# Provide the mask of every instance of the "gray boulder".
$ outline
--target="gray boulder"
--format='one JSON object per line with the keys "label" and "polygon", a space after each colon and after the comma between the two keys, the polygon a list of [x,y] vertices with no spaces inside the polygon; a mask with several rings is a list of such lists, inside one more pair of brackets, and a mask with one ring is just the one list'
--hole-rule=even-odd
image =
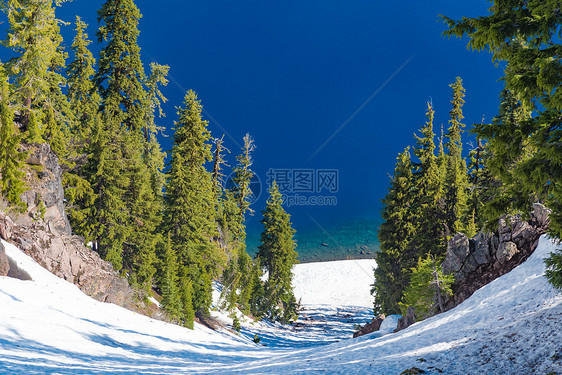
{"label": "gray boulder", "polygon": [[552,212],[551,210],[547,208],[543,205],[539,203],[535,203],[533,204],[533,208],[532,217],[534,218],[536,225],[537,226],[541,228],[547,228],[550,221],[549,216]]}
{"label": "gray boulder", "polygon": [[408,327],[414,323],[416,318],[415,313],[413,307],[409,306],[407,310],[407,311],[406,315],[401,317],[398,321],[397,328],[393,332],[397,332],[404,329]]}
{"label": "gray boulder", "polygon": [[478,266],[488,263],[492,260],[492,249],[491,240],[494,236],[488,232],[482,231],[470,240],[471,246],[471,254],[474,260],[474,263]]}
{"label": "gray boulder", "polygon": [[508,242],[504,242],[500,243],[495,255],[498,262],[501,264],[508,262],[513,256],[519,252],[517,246],[514,242],[506,241]]}
{"label": "gray boulder", "polygon": [[5,251],[4,245],[0,242],[0,276],[7,276],[10,268],[8,257],[6,256]]}
{"label": "gray boulder", "polygon": [[445,274],[448,274],[460,272],[467,258],[470,253],[470,247],[469,240],[466,235],[462,233],[458,233],[449,241],[445,260],[442,267]]}

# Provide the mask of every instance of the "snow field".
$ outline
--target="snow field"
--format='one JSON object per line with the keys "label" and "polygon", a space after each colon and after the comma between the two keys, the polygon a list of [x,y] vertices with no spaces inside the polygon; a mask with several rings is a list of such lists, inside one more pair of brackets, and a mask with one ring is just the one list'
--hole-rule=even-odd
{"label": "snow field", "polygon": [[[241,335],[226,329],[216,333],[198,324],[193,331],[157,321],[112,305],[98,302],[82,294],[75,286],[55,277],[13,246],[5,243],[7,255],[31,275],[33,281],[22,281],[0,276],[0,373],[21,374],[91,374],[95,373],[144,374],[202,373],[211,374],[399,374],[407,368],[418,367],[430,374],[530,374],[562,373],[562,332],[559,328],[562,321],[562,296],[545,281],[543,259],[558,246],[543,236],[536,251],[525,263],[481,289],[455,309],[418,323],[396,334],[387,334],[395,328],[396,316],[386,319],[380,332],[349,340],[355,324],[365,324],[372,316],[370,290],[373,261],[350,261],[303,264],[295,267],[295,293],[302,298],[304,310],[295,326],[286,326],[265,322],[243,321]],[[254,344],[251,340],[256,333],[266,346]],[[228,314],[217,310],[213,313],[228,319]]]}

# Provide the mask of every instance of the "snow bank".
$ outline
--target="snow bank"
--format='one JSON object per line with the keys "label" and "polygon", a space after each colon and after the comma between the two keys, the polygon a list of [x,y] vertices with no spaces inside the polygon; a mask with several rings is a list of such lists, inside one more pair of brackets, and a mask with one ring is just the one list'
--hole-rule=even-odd
{"label": "snow bank", "polygon": [[374,334],[325,346],[316,350],[293,355],[285,363],[274,357],[256,367],[248,367],[248,374],[267,365],[272,373],[296,373],[299,369],[308,368],[310,373],[353,374],[398,374],[407,369],[415,366],[429,373],[464,374],[537,374],[562,373],[562,350],[560,346],[562,335],[560,328],[562,321],[562,296],[550,286],[544,276],[544,258],[558,247],[543,235],[537,249],[525,263],[480,289],[455,309],[418,323],[398,333],[377,338]]}
{"label": "snow bank", "polygon": [[293,269],[294,277],[293,283],[295,296],[304,305],[309,305],[360,306],[372,308],[373,304],[373,297],[369,292],[374,281],[373,270],[376,266],[376,261],[368,259],[361,260],[350,260],[326,262],[297,264]]}
{"label": "snow bank", "polygon": [[[0,373],[55,373],[60,374],[129,373],[282,374],[398,374],[414,365],[430,373],[463,374],[531,374],[562,373],[562,332],[559,328],[562,321],[562,297],[545,281],[543,260],[556,246],[543,236],[537,250],[525,263],[481,289],[455,309],[414,325],[396,334],[385,335],[373,334],[354,339],[340,340],[355,320],[348,309],[334,303],[359,303],[370,307],[365,294],[373,280],[366,276],[371,273],[372,264],[363,264],[364,272],[348,263],[304,264],[296,267],[295,290],[308,306],[299,325],[284,327],[268,323],[246,324],[240,336],[227,332],[213,332],[199,325],[193,331],[156,321],[109,304],[100,303],[85,296],[74,286],[48,273],[13,246],[5,244],[7,254],[32,276],[33,282],[0,277]],[[344,299],[345,284],[359,286],[361,274],[365,274],[366,286],[359,292],[350,291]],[[256,331],[266,347],[250,342]],[[369,311],[367,307],[357,306],[357,315]]]}

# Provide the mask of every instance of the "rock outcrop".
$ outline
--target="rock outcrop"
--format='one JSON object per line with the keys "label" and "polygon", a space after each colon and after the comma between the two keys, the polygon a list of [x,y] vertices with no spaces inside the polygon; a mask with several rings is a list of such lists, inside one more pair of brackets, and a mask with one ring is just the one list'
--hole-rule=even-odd
{"label": "rock outcrop", "polygon": [[358,331],[353,334],[354,338],[362,336],[379,330],[381,326],[381,325],[385,318],[385,314],[381,314],[376,318],[374,318],[368,323],[364,326]]}
{"label": "rock outcrop", "polygon": [[471,239],[462,233],[456,234],[449,242],[445,260],[442,267],[445,274],[454,274],[455,280],[453,287],[453,296],[446,304],[447,309],[454,307],[469,297],[478,289],[495,279],[507,273],[520,264],[536,249],[540,236],[545,233],[548,228],[550,210],[537,202],[533,206],[533,210],[528,221],[523,220],[521,215],[509,216],[500,220],[497,231],[493,233],[481,232]]}
{"label": "rock outcrop", "polygon": [[0,241],[0,276],[7,276],[10,268],[9,260],[5,253],[5,250],[3,245]]}
{"label": "rock outcrop", "polygon": [[393,332],[397,332],[406,328],[407,328],[414,323],[415,323],[416,319],[415,313],[413,307],[409,306],[407,310],[407,312],[405,316],[403,316],[398,320],[397,327]]}
{"label": "rock outcrop", "polygon": [[[113,303],[149,316],[160,319],[164,319],[164,315],[153,303],[144,303],[145,297],[144,292],[133,288],[112,268],[111,264],[101,259],[97,253],[85,246],[83,238],[72,234],[65,210],[64,193],[61,182],[62,172],[58,159],[47,144],[27,146],[30,156],[26,163],[31,164],[26,177],[29,189],[22,197],[28,207],[26,213],[14,213],[0,207],[0,237],[14,244],[45,268],[57,276],[77,285],[84,293],[100,301]],[[0,251],[0,272],[4,265]]]}

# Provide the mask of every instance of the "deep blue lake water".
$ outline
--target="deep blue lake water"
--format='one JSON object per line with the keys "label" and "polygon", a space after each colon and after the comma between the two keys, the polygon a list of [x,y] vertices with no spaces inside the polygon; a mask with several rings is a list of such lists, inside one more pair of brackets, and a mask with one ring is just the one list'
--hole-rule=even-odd
{"label": "deep blue lake water", "polygon": [[[170,65],[170,84],[162,90],[169,100],[164,108],[167,116],[158,122],[167,129],[161,139],[165,149],[170,149],[170,129],[186,90],[192,89],[199,93],[214,138],[225,134],[231,166],[246,132],[254,137],[257,146],[254,168],[265,190],[269,174],[289,184],[286,194],[295,203],[286,208],[292,216],[303,261],[366,256],[377,249],[376,230],[380,221],[380,201],[386,192],[397,154],[414,141],[412,135],[425,121],[426,100],[432,100],[436,111],[436,134],[442,124],[447,127],[451,84],[457,75],[462,77],[466,91],[465,124],[479,123],[483,116],[489,121],[497,111],[502,65],[495,67],[488,54],[468,51],[463,40],[442,38],[441,33],[445,28],[438,14],[455,17],[484,15],[490,4],[484,0],[377,1],[373,0],[341,1],[312,0],[306,1],[220,0],[198,1],[168,0],[157,1],[139,0],[137,4],[142,12],[140,43],[145,64],[155,61]],[[99,0],[76,0],[62,6],[56,13],[63,21],[73,22],[77,13],[89,24],[90,37],[95,40],[96,12],[103,2]],[[253,207],[258,213],[248,219],[249,249],[255,248],[260,230],[260,212],[265,205],[266,195],[263,191]],[[61,26],[67,50],[73,36],[73,25]],[[337,188],[330,184],[330,172],[337,175]],[[0,59],[5,60],[11,54],[2,47]],[[100,45],[94,44],[96,55]]]}

